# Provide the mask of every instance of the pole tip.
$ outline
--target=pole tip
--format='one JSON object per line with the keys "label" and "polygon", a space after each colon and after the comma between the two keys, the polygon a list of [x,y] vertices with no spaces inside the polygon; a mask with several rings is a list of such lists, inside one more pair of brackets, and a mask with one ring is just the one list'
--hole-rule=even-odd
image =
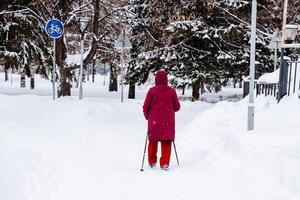
{"label": "pole tip", "polygon": [[139,170],[143,172],[144,170],[145,169],[141,169]]}

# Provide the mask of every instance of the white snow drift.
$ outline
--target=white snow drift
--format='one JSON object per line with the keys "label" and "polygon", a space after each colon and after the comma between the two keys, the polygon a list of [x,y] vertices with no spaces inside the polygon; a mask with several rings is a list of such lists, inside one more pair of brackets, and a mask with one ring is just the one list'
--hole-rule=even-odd
{"label": "white snow drift", "polygon": [[[113,96],[86,98],[81,102],[75,97],[63,98],[56,101],[51,100],[51,96],[21,95],[8,96],[0,94],[0,200],[85,200],[153,199],[226,200],[300,200],[300,136],[299,119],[300,101],[296,95],[284,99],[278,105],[274,98],[259,97],[256,101],[256,131],[246,132],[247,100],[236,103],[222,102],[214,105],[201,102],[182,102],[182,109],[177,115],[177,132],[176,143],[181,166],[177,167],[173,153],[169,172],[162,172],[159,168],[151,169],[146,166],[144,172],[139,172],[146,133],[146,123],[141,110],[143,99],[127,100],[122,104],[119,99]],[[97,92],[93,89],[87,92]],[[51,83],[48,88],[51,92]]]}

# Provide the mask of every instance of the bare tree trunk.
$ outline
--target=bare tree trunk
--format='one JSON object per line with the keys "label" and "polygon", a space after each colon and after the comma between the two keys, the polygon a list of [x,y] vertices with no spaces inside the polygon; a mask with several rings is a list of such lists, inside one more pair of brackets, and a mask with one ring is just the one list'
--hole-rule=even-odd
{"label": "bare tree trunk", "polygon": [[243,84],[243,79],[241,77],[239,80],[239,88],[242,88]]}
{"label": "bare tree trunk", "polygon": [[8,75],[8,73],[7,64],[4,69],[5,71],[5,82],[9,80]]}
{"label": "bare tree trunk", "polygon": [[92,81],[94,84],[95,78],[95,71],[96,63],[96,59],[94,59],[93,62],[92,75]]}
{"label": "bare tree trunk", "polygon": [[182,90],[182,96],[186,95],[185,94],[185,85],[184,83]]}
{"label": "bare tree trunk", "polygon": [[118,87],[117,80],[118,79],[114,78],[111,74],[110,79],[109,85],[109,89],[110,93],[112,91],[118,91]]}
{"label": "bare tree trunk", "polygon": [[87,65],[86,70],[86,81],[89,82],[90,80],[89,75],[89,71],[90,65]]}
{"label": "bare tree trunk", "polygon": [[234,78],[233,83],[234,88],[236,88],[237,80],[235,79]]}
{"label": "bare tree trunk", "polygon": [[63,38],[58,38],[60,39],[56,39],[56,61],[59,68],[60,75],[59,79],[58,96],[58,97],[65,96],[71,96],[71,84],[69,83],[71,76],[70,69],[66,68],[65,69],[64,63],[66,56],[67,51]]}
{"label": "bare tree trunk", "polygon": [[129,89],[128,98],[131,99],[135,99],[135,83],[130,83],[129,85]]}
{"label": "bare tree trunk", "polygon": [[35,79],[33,74],[30,79],[30,89],[34,89],[35,87]]}
{"label": "bare tree trunk", "polygon": [[[93,33],[98,36],[99,34],[99,28],[100,4],[100,0],[93,0],[94,11],[93,20]],[[86,66],[92,61],[94,57],[97,52],[98,46],[98,40],[102,39],[100,38],[96,39],[96,37],[93,37],[92,45],[91,45],[89,53],[85,59],[84,60],[84,66]],[[101,36],[104,37],[104,36],[105,35]]]}
{"label": "bare tree trunk", "polygon": [[58,97],[65,96],[71,96],[71,85],[68,80],[68,79],[71,75],[69,71],[64,68],[60,68],[60,82],[58,92]]}
{"label": "bare tree trunk", "polygon": [[192,100],[194,101],[198,101],[200,97],[200,91],[199,93],[200,87],[200,81],[198,80],[192,83]]}
{"label": "bare tree trunk", "polygon": [[204,81],[200,81],[200,84],[201,94],[204,94],[205,90],[205,85]]}
{"label": "bare tree trunk", "polygon": [[31,67],[30,70],[30,89],[34,89],[35,87],[35,73],[36,71],[34,67]]}
{"label": "bare tree trunk", "polygon": [[215,89],[215,93],[217,93],[221,91],[222,87],[220,82],[217,82],[217,83],[214,88]]}
{"label": "bare tree trunk", "polygon": [[110,78],[109,85],[109,89],[110,93],[112,91],[118,91],[118,87],[117,76],[117,72],[115,66],[114,67],[111,63],[110,68]]}
{"label": "bare tree trunk", "polygon": [[65,96],[71,96],[71,85],[68,80],[71,75],[69,74],[68,70],[63,69],[61,70],[60,71],[59,85],[58,92],[58,97]]}
{"label": "bare tree trunk", "polygon": [[20,83],[20,87],[22,88],[26,87],[26,85],[25,74],[24,69],[21,74]]}

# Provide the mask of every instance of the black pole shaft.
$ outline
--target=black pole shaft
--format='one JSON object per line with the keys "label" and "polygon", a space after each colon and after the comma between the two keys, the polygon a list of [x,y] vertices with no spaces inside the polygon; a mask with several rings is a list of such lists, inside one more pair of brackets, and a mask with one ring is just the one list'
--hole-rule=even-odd
{"label": "black pole shaft", "polygon": [[292,69],[292,63],[293,62],[289,63],[289,74],[288,87],[288,96],[290,96],[290,91],[291,83]]}
{"label": "black pole shaft", "polygon": [[93,60],[93,64],[92,73],[92,81],[94,84],[95,78],[95,72],[96,60]]}
{"label": "black pole shaft", "polygon": [[178,166],[179,166],[179,161],[176,148],[175,142],[173,140],[173,144],[175,153]]}
{"label": "black pole shaft", "polygon": [[143,166],[144,168],[144,163],[146,151],[147,142],[148,138],[148,134],[147,132],[146,137],[144,149],[143,155],[142,164],[140,171],[144,171]]}
{"label": "black pole shaft", "polygon": [[296,90],[296,86],[297,72],[297,64],[299,63],[295,62],[295,68],[294,77],[294,81],[293,94],[294,94]]}
{"label": "black pole shaft", "polygon": [[284,49],[282,48],[281,47],[281,51],[280,54],[281,52],[280,63],[280,68],[279,75],[280,73],[279,77],[280,75],[278,86],[278,97],[277,95],[278,100],[277,98],[278,103],[279,103],[282,97],[282,82],[283,70],[283,66],[284,52],[283,53]]}

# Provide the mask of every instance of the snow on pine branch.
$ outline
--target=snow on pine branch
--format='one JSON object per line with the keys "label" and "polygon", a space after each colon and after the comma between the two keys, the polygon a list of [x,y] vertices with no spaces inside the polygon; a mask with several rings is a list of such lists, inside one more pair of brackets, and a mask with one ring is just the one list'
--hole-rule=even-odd
{"label": "snow on pine branch", "polygon": [[0,26],[0,30],[1,29],[5,32],[9,32],[10,28],[13,26],[19,25],[17,24],[19,23],[11,22],[7,22],[7,24],[6,22],[4,26],[2,26],[4,25]]}
{"label": "snow on pine branch", "polygon": [[167,31],[174,32],[179,29],[180,30],[188,30],[195,31],[200,30],[200,27],[202,27],[204,23],[202,21],[195,19],[197,20],[191,20],[181,21],[171,22],[166,29]]}
{"label": "snow on pine branch", "polygon": [[1,51],[0,49],[0,56],[2,57],[17,58],[18,58],[18,53],[5,50],[6,51]]}
{"label": "snow on pine branch", "polygon": [[8,8],[13,10],[7,10],[2,13],[4,15],[10,14],[14,14],[15,15],[24,18],[22,19],[27,19],[27,17],[32,17],[39,22],[43,24],[45,24],[47,20],[45,19],[40,15],[36,12],[30,8],[25,6],[19,5],[13,5]]}
{"label": "snow on pine branch", "polygon": [[225,5],[229,7],[240,8],[250,3],[249,1],[241,0],[219,0],[214,3],[220,5],[218,6],[222,5]]}
{"label": "snow on pine branch", "polygon": [[[231,10],[224,8],[223,7],[216,4],[215,3],[215,7],[216,7],[228,14],[228,15],[232,17],[246,27],[250,30],[251,26],[250,22],[248,22],[240,18],[240,17],[235,14],[229,11]],[[257,28],[257,32],[260,37],[265,38],[270,38],[272,35],[268,32],[262,31],[262,30],[258,28],[259,26]]]}
{"label": "snow on pine branch", "polygon": [[93,13],[93,6],[92,1],[89,1],[87,2],[82,5],[79,5],[77,4],[71,8],[74,9],[68,13],[67,16],[68,16],[66,22],[65,20],[65,25],[67,25],[77,16],[82,15],[86,15],[88,13]]}
{"label": "snow on pine branch", "polygon": [[[181,57],[185,57],[186,52],[185,54],[184,52],[197,51],[195,52],[201,53],[201,55],[197,55],[200,56],[203,54],[206,55],[211,53],[212,52],[201,50],[186,44],[185,41],[182,41],[177,44],[160,48],[155,49],[150,51],[140,53],[138,56],[139,60],[140,59],[142,58],[147,60],[159,57],[160,59],[165,61],[168,62],[171,60],[175,60]],[[181,52],[182,56],[178,55],[178,49],[181,49]]]}

